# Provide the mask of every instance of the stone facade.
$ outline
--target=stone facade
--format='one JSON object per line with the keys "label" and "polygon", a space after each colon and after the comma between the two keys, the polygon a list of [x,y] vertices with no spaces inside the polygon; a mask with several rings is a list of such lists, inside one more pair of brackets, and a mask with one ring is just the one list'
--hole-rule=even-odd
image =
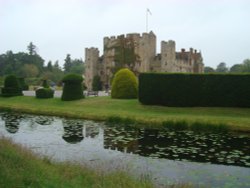
{"label": "stone facade", "polygon": [[196,50],[190,49],[189,51],[185,51],[185,49],[181,49],[181,52],[176,52],[175,42],[171,40],[161,42],[161,53],[156,55],[156,38],[155,34],[151,31],[150,33],[144,33],[141,35],[137,33],[117,36],[117,37],[104,37],[104,43],[103,54],[101,57],[99,54],[99,50],[96,48],[86,48],[85,51],[85,83],[88,89],[88,90],[92,90],[92,82],[94,76],[99,75],[103,84],[103,87],[110,87],[110,82],[115,72],[121,68],[125,67],[130,69],[138,76],[142,72],[181,72],[198,73],[202,73],[204,68],[202,54]]}

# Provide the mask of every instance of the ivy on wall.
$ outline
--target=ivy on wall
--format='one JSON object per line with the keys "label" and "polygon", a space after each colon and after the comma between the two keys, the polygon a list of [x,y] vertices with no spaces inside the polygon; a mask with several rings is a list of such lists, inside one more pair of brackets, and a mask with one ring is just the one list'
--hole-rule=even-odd
{"label": "ivy on wall", "polygon": [[126,38],[123,36],[119,36],[115,45],[109,48],[106,46],[104,46],[104,50],[106,51],[107,50],[115,49],[115,53],[114,58],[115,65],[111,70],[114,75],[119,69],[126,67],[134,67],[136,61],[138,61],[139,57],[136,53],[135,55],[135,44],[133,39],[131,38]]}

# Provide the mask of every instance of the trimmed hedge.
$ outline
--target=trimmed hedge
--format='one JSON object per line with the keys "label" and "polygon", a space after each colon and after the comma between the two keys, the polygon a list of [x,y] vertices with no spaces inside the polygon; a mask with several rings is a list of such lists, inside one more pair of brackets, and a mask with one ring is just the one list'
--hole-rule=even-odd
{"label": "trimmed hedge", "polygon": [[112,84],[111,96],[112,98],[121,99],[130,99],[137,98],[138,94],[138,84],[137,79],[133,72],[126,68],[122,69],[120,69],[115,75]]}
{"label": "trimmed hedge", "polygon": [[54,90],[53,90],[50,88],[40,88],[36,90],[36,98],[45,99],[49,98],[53,98],[54,94]]}
{"label": "trimmed hedge", "polygon": [[4,87],[2,89],[2,94],[0,94],[4,97],[21,96],[23,95],[22,90],[22,89],[16,76],[14,75],[8,75],[5,79],[4,83]]}
{"label": "trimmed hedge", "polygon": [[65,76],[62,81],[64,84],[63,91],[62,95],[61,100],[66,101],[76,100],[84,98],[83,90],[83,86],[82,83],[83,79],[81,75],[73,74],[69,74]]}
{"label": "trimmed hedge", "polygon": [[152,73],[143,73],[139,75],[139,100],[142,104],[153,105],[160,105],[178,107],[190,107],[194,106],[209,107],[250,107],[250,74],[184,74]]}

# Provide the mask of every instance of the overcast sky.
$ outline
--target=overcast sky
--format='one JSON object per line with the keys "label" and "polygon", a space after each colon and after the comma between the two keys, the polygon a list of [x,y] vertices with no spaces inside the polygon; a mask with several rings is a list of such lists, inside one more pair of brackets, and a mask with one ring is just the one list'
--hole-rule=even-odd
{"label": "overcast sky", "polygon": [[229,67],[237,63],[241,63],[245,59],[250,58],[250,0],[0,0],[0,54],[5,53],[8,49],[14,52],[27,51],[27,44],[32,41],[38,48],[38,53],[45,59],[46,63],[50,60],[54,61],[58,60],[61,66],[68,52],[72,58],[82,58],[84,61],[84,49],[87,47],[98,47],[102,55],[103,43],[103,36],[109,36],[130,33],[141,33],[146,31],[146,10],[148,7],[153,15],[149,15],[148,26],[157,36],[157,52],[160,52],[160,41],[165,40],[175,40],[177,52],[182,48],[188,49],[191,47],[201,51],[203,56],[205,65],[215,67],[221,62],[226,62]]}

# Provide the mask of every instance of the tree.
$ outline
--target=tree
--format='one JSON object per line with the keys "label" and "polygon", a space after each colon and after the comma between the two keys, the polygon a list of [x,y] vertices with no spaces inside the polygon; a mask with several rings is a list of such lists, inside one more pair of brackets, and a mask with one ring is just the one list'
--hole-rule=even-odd
{"label": "tree", "polygon": [[47,65],[47,70],[51,72],[52,72],[53,67],[52,66],[52,62],[50,60]]}
{"label": "tree", "polygon": [[218,66],[217,65],[216,72],[223,73],[229,72],[228,71],[228,69],[225,62],[221,62]]}
{"label": "tree", "polygon": [[243,71],[243,65],[241,64],[237,64],[233,65],[230,69],[230,72],[233,73],[239,73]]}
{"label": "tree", "polygon": [[54,68],[56,68],[60,69],[59,62],[57,59],[54,64]]}
{"label": "tree", "polygon": [[243,62],[243,72],[250,72],[250,59],[245,59]]}
{"label": "tree", "polygon": [[97,76],[94,76],[92,84],[92,90],[94,91],[98,91],[102,90],[102,84],[101,79],[99,75],[95,75]]}
{"label": "tree", "polygon": [[205,74],[206,73],[211,73],[216,71],[211,67],[207,66],[206,66],[204,69]]}
{"label": "tree", "polygon": [[84,62],[80,59],[75,59],[71,61],[71,65],[70,72],[73,73],[78,74],[82,74],[80,75],[84,74],[85,67],[84,66]]}
{"label": "tree", "polygon": [[66,59],[65,57],[64,70],[65,73],[69,73],[72,66],[72,61],[70,55],[71,54],[67,54]]}
{"label": "tree", "polygon": [[20,71],[20,76],[27,78],[31,77],[35,77],[38,76],[39,72],[38,68],[34,65],[32,64],[24,64]]}
{"label": "tree", "polygon": [[29,55],[35,55],[36,54],[36,50],[37,48],[31,41],[27,47],[27,49],[29,53]]}

